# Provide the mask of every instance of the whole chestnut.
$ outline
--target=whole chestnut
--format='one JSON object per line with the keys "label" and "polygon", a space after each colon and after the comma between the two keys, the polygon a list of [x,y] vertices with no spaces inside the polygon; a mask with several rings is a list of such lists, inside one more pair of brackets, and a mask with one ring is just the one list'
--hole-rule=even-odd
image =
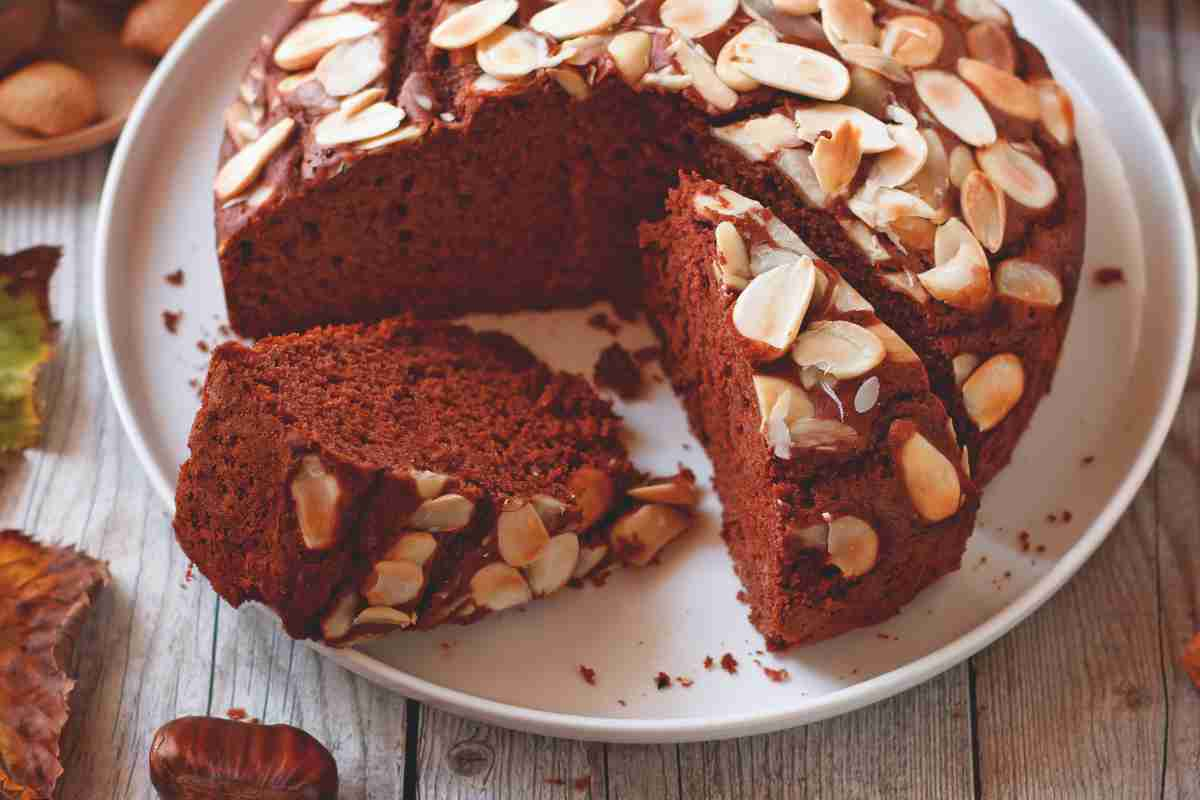
{"label": "whole chestnut", "polygon": [[56,0],[13,0],[0,4],[0,48],[0,75],[20,61],[29,58],[45,43],[55,25],[56,13]]}
{"label": "whole chestnut", "polygon": [[331,754],[319,741],[301,729],[286,725],[264,725],[213,717],[194,716],[177,719],[161,727],[154,736],[149,755],[151,781],[163,800],[194,800],[259,797],[275,800],[336,800],[338,792],[337,766]]}

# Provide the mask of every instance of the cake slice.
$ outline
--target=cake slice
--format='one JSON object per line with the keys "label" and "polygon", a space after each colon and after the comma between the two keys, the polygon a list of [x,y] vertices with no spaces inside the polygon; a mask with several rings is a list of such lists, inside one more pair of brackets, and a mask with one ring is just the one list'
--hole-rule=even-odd
{"label": "cake slice", "polygon": [[688,527],[696,493],[690,475],[645,482],[628,461],[611,406],[578,376],[554,372],[510,337],[443,324],[392,320],[369,326],[332,327],[260,341],[252,349],[230,342],[215,351],[189,442],[191,457],[180,469],[174,525],[179,544],[224,598],[234,605],[257,600],[277,611],[288,633],[341,646],[399,629],[432,627],[444,622],[471,623],[494,611],[516,606],[619,562],[646,565],[660,548]]}
{"label": "cake slice", "polygon": [[750,600],[752,620],[773,649],[812,642],[888,618],[933,581],[958,568],[979,502],[950,420],[915,352],[877,317],[871,305],[801,239],[760,204],[711,181],[684,174],[679,188],[670,194],[666,220],[642,226],[647,310],[664,343],[663,363],[712,459],[725,514],[723,535]]}

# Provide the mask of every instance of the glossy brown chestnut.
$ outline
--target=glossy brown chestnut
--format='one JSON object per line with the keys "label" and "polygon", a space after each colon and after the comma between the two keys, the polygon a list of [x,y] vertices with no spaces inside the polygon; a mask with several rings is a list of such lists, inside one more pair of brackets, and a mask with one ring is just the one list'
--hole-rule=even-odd
{"label": "glossy brown chestnut", "polygon": [[163,800],[239,800],[243,798],[260,798],[264,800],[336,800],[338,792],[337,765],[329,751],[306,731],[286,725],[264,725],[211,717],[182,717],[163,726],[156,732],[150,749],[149,764],[152,783]]}

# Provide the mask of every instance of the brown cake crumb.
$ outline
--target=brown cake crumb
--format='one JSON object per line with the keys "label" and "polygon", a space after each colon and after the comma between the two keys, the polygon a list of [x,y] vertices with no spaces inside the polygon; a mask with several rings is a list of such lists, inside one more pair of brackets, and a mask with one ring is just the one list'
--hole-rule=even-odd
{"label": "brown cake crumb", "polygon": [[703,663],[705,669],[710,670],[714,667],[715,663],[714,659],[710,656],[706,656]]}
{"label": "brown cake crumb", "polygon": [[1035,547],[1035,552],[1041,554],[1046,552],[1046,546],[1040,544]]}
{"label": "brown cake crumb", "polygon": [[1062,513],[1062,519],[1064,523],[1068,523],[1072,521],[1073,516],[1072,512],[1068,510],[1064,510]]}
{"label": "brown cake crumb", "polygon": [[203,340],[197,340],[196,345],[197,349],[201,351],[206,353],[210,351],[208,343]]}
{"label": "brown cake crumb", "polygon": [[736,595],[736,599],[740,602],[744,604],[750,604],[749,595],[743,590],[739,590]]}
{"label": "brown cake crumb", "polygon": [[661,348],[656,346],[647,346],[634,351],[633,358],[639,365],[643,366],[648,363],[659,360],[661,356]]}
{"label": "brown cake crumb", "polygon": [[670,676],[664,672],[660,671],[655,678],[655,684],[658,690],[664,690],[669,688],[672,684]]}
{"label": "brown cake crumb", "polygon": [[620,325],[613,320],[604,312],[598,312],[587,319],[587,324],[593,328],[606,332],[615,337],[620,332]]}
{"label": "brown cake crumb", "polygon": [[184,273],[182,269],[179,269],[174,272],[167,274],[165,277],[166,282],[171,285],[178,287],[183,285],[184,281]]}
{"label": "brown cake crumb", "polygon": [[642,377],[640,368],[631,355],[617,342],[602,351],[594,367],[595,380],[598,386],[614,390],[622,399],[632,399],[642,391]]}
{"label": "brown cake crumb", "polygon": [[217,329],[220,336],[226,338],[232,338],[234,334],[227,324],[220,324]]}
{"label": "brown cake crumb", "polygon": [[618,699],[618,704],[623,707],[627,706],[627,702],[621,699]]}
{"label": "brown cake crumb", "polygon": [[582,678],[590,685],[596,685],[596,673],[594,669],[583,665],[579,665],[579,672]]}
{"label": "brown cake crumb", "polygon": [[1053,513],[1046,514],[1046,521],[1052,524],[1057,523],[1058,519],[1057,515]]}
{"label": "brown cake crumb", "polygon": [[162,313],[162,319],[165,327],[169,334],[175,335],[178,331],[178,327],[183,315],[183,311],[173,312],[165,309]]}
{"label": "brown cake crumb", "polygon": [[731,653],[726,652],[721,658],[720,663],[722,668],[731,675],[737,674],[738,663]]}
{"label": "brown cake crumb", "polygon": [[248,716],[247,712],[242,708],[238,707],[227,709],[226,716],[230,719],[240,721],[245,720]]}
{"label": "brown cake crumb", "polygon": [[760,665],[767,678],[773,682],[780,683],[790,680],[790,673],[785,669],[776,669]]}
{"label": "brown cake crumb", "polygon": [[1103,267],[1097,269],[1094,273],[1094,279],[1097,285],[1104,287],[1125,283],[1125,276],[1123,270],[1117,267]]}
{"label": "brown cake crumb", "polygon": [[684,676],[676,676],[675,681],[685,688],[689,688],[693,686],[694,682],[691,678]]}
{"label": "brown cake crumb", "polygon": [[1020,547],[1022,552],[1028,552],[1030,548],[1030,533],[1026,530],[1022,530],[1019,534],[1018,539],[1019,537]]}
{"label": "brown cake crumb", "polygon": [[1095,459],[1095,456],[1090,455],[1084,456],[1081,460],[1081,464],[1084,466],[1088,466],[1094,463]]}
{"label": "brown cake crumb", "polygon": [[1180,664],[1196,687],[1200,690],[1200,633],[1197,633],[1189,642],[1180,658]]}

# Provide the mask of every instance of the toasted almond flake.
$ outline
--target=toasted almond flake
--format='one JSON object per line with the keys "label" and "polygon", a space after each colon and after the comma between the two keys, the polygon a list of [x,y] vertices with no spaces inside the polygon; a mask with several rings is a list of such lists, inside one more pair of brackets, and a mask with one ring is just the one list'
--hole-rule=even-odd
{"label": "toasted almond flake", "polygon": [[410,518],[409,525],[418,530],[434,532],[452,532],[462,529],[470,523],[474,510],[474,502],[458,494],[447,494],[424,502],[418,507]]}
{"label": "toasted almond flake", "polygon": [[800,147],[803,143],[798,134],[795,122],[785,114],[775,113],[764,116],[751,118],[726,126],[712,128],[713,137],[737,149],[748,161],[757,162],[766,160],[781,150]]}
{"label": "toasted almond flake", "polygon": [[1003,25],[1011,25],[1011,19],[1008,13],[994,0],[954,0],[958,12],[969,19],[976,22],[992,22]]}
{"label": "toasted almond flake", "polygon": [[871,376],[862,383],[856,393],[854,399],[854,408],[857,413],[861,414],[865,414],[874,408],[878,401],[881,385],[878,376]]}
{"label": "toasted almond flake", "polygon": [[914,73],[914,82],[919,97],[938,121],[966,143],[977,147],[989,145],[996,141],[997,133],[993,120],[980,100],[965,82],[951,73],[939,70],[920,70]]}
{"label": "toasted almond flake", "polygon": [[782,355],[795,339],[809,306],[815,284],[815,265],[808,256],[797,257],[792,264],[778,267],[755,277],[738,297],[733,310],[733,325],[743,337],[766,345],[772,353]]}
{"label": "toasted almond flake", "polygon": [[852,64],[849,69],[851,78],[851,88],[841,102],[846,105],[856,107],[877,118],[882,118],[886,113],[887,106],[893,101],[893,88],[890,82],[877,72]]}
{"label": "toasted almond flake", "polygon": [[990,147],[979,150],[975,153],[980,167],[996,185],[1003,189],[1008,196],[1021,205],[1031,209],[1039,210],[1048,208],[1057,200],[1058,192],[1054,178],[1040,163],[1005,140],[1000,140]]}
{"label": "toasted almond flake", "polygon": [[[808,418],[796,420],[788,425],[788,432],[792,450],[814,450],[826,452],[834,452],[855,450],[862,446],[861,438],[855,429],[838,421],[827,419]],[[789,456],[781,456],[777,449],[776,455],[785,458]]]}
{"label": "toasted almond flake", "polygon": [[290,75],[280,80],[276,86],[277,91],[283,95],[289,94],[311,80],[317,79],[315,71],[305,71]]}
{"label": "toasted almond flake", "polygon": [[390,133],[364,141],[358,145],[358,149],[364,151],[376,150],[396,143],[412,141],[421,137],[428,129],[428,125],[422,124],[411,124]]}
{"label": "toasted almond flake", "polygon": [[648,33],[641,31],[626,31],[615,36],[607,45],[607,50],[624,80],[631,85],[636,85],[649,70],[652,47],[652,37]]}
{"label": "toasted almond flake", "polygon": [[730,88],[740,92],[748,92],[758,88],[760,84],[734,64],[734,56],[739,45],[744,42],[778,42],[778,35],[764,24],[752,23],[744,28],[724,44],[718,54],[716,65],[716,74]]}
{"label": "toasted almond flake", "polygon": [[908,271],[881,273],[880,278],[891,290],[906,295],[915,302],[923,305],[929,301],[929,296],[915,275]]}
{"label": "toasted almond flake", "polygon": [[411,469],[408,476],[413,480],[418,496],[425,500],[432,499],[441,495],[450,479],[447,475],[427,470]]}
{"label": "toasted almond flake", "polygon": [[600,544],[592,547],[582,547],[579,555],[578,562],[573,572],[571,578],[580,579],[586,576],[594,570],[604,559],[608,553],[608,546],[604,544]]}
{"label": "toasted almond flake", "polygon": [[382,39],[377,36],[369,36],[339,44],[322,57],[315,70],[315,75],[331,97],[342,97],[359,92],[382,75],[386,67]]}
{"label": "toasted almond flake", "polygon": [[376,87],[362,91],[341,101],[338,109],[344,116],[349,117],[355,115],[383,98],[386,94],[384,89]]}
{"label": "toasted almond flake", "polygon": [[353,624],[355,628],[366,626],[383,625],[400,628],[405,628],[411,626],[415,620],[413,616],[404,612],[385,606],[381,605],[366,608],[355,617]]}
{"label": "toasted almond flake", "polygon": [[938,213],[922,199],[905,191],[880,186],[876,184],[866,183],[848,200],[848,206],[851,211],[870,227],[877,230],[886,229],[902,218],[913,217],[931,219]]}
{"label": "toasted almond flake", "polygon": [[981,312],[990,305],[992,298],[991,274],[986,255],[978,241],[964,223],[957,219],[952,219],[938,228],[935,244],[935,267],[922,273],[918,277],[928,292],[934,297],[947,304],[968,312]]}
{"label": "toasted almond flake", "polygon": [[365,578],[361,588],[362,595],[369,605],[376,606],[394,606],[406,604],[418,597],[425,582],[423,570],[418,564],[405,560],[383,561],[376,564]]}
{"label": "toasted almond flake", "polygon": [[1036,92],[1022,80],[1011,73],[995,67],[985,62],[967,58],[960,58],[957,66],[959,75],[993,106],[1010,115],[1028,121],[1037,121],[1041,114],[1040,103]]}
{"label": "toasted almond flake", "polygon": [[668,50],[675,56],[682,70],[693,79],[692,87],[702,97],[704,101],[719,111],[730,111],[737,105],[738,94],[722,82],[716,73],[715,66],[698,47],[685,38],[677,38]]}
{"label": "toasted almond flake", "polygon": [[894,363],[903,364],[920,362],[919,358],[915,351],[890,327],[880,322],[871,325],[867,328],[883,343],[887,354],[887,360]]}
{"label": "toasted almond flake", "polygon": [[692,508],[698,503],[699,496],[694,483],[681,477],[671,480],[648,484],[632,489],[628,492],[629,496],[641,502],[664,504]]}
{"label": "toasted almond flake", "polygon": [[785,149],[776,154],[771,160],[802,196],[809,206],[820,208],[825,206],[829,199],[821,187],[809,159],[809,152],[797,149]]}
{"label": "toasted almond flake", "polygon": [[515,79],[528,74],[539,67],[543,61],[545,42],[542,38],[527,30],[520,30],[506,25],[502,25],[491,34],[476,44],[476,59],[481,69],[488,74],[500,79]]}
{"label": "toasted almond flake", "polygon": [[915,130],[919,128],[919,122],[915,116],[903,106],[896,103],[891,103],[886,107],[885,112],[886,117],[897,125],[913,129]]}
{"label": "toasted almond flake", "polygon": [[575,503],[581,514],[579,529],[585,531],[607,514],[616,500],[615,488],[611,478],[607,473],[595,467],[585,466],[576,470],[568,481],[567,488],[573,493]]}
{"label": "toasted almond flake", "polygon": [[735,192],[725,187],[721,187],[716,194],[699,193],[693,197],[693,208],[699,217],[714,221],[719,221],[723,218],[738,218],[746,215],[753,211],[764,208],[761,204]]}
{"label": "toasted almond flake", "polygon": [[[919,432],[913,432],[899,448],[896,456],[903,481],[910,499],[918,513],[929,522],[940,522],[954,515],[961,505],[961,486],[957,471],[951,461]],[[893,422],[893,429],[902,421]]]}
{"label": "toasted almond flake", "polygon": [[822,23],[832,44],[836,47],[842,43],[874,44],[878,40],[879,30],[874,24],[872,7],[863,0],[818,0],[822,18]]}
{"label": "toasted almond flake", "polygon": [[997,296],[1033,307],[1049,309],[1055,308],[1061,304],[1063,297],[1062,283],[1048,268],[1032,262],[1020,259],[1008,259],[997,266],[994,277]]}
{"label": "toasted almond flake", "polygon": [[940,25],[926,16],[912,15],[901,15],[888,20],[882,32],[881,49],[905,66],[912,68],[926,67],[936,62],[944,46],[944,34]]}
{"label": "toasted almond flake", "polygon": [[548,531],[553,532],[560,528],[565,518],[568,508],[567,504],[550,495],[539,494],[533,496],[530,502]]}
{"label": "toasted almond flake", "polygon": [[478,606],[495,611],[500,611],[529,602],[532,598],[532,592],[524,577],[515,568],[503,563],[492,563],[482,568],[473,575],[470,581],[471,596]]}
{"label": "toasted almond flake", "polygon": [[841,516],[828,524],[827,545],[830,563],[839,568],[845,577],[854,578],[866,574],[872,570],[877,562],[879,545],[878,536],[872,527],[860,518],[852,516]]}
{"label": "toasted almond flake", "polygon": [[1004,193],[983,171],[975,170],[968,175],[961,188],[960,203],[963,217],[971,230],[984,248],[993,253],[997,253],[1003,244],[1007,218],[1007,207]]}
{"label": "toasted almond flake", "polygon": [[336,475],[326,469],[318,455],[310,454],[302,458],[298,469],[290,484],[290,491],[294,504],[297,521],[305,547],[310,550],[325,550],[336,543],[340,509],[341,490]]}
{"label": "toasted almond flake", "polygon": [[736,289],[743,289],[752,277],[750,269],[750,258],[743,239],[735,226],[729,220],[720,222],[715,230],[717,257],[713,267],[718,277],[723,283]]}
{"label": "toasted almond flake", "polygon": [[882,244],[876,235],[861,220],[840,218],[839,222],[850,240],[875,264],[890,259],[891,255]]}
{"label": "toasted almond flake", "polygon": [[535,14],[530,20],[530,27],[537,31],[561,40],[605,30],[616,24],[625,15],[626,7],[617,0],[563,0]]}
{"label": "toasted almond flake", "polygon": [[841,99],[850,89],[849,71],[840,61],[813,49],[781,42],[766,42],[744,41],[735,48],[733,64],[753,79],[768,86],[797,94],[830,101]]}
{"label": "toasted almond flake", "polygon": [[644,505],[617,520],[610,531],[610,541],[613,551],[621,560],[636,566],[646,566],[664,546],[688,529],[691,523],[690,517],[674,507],[660,504]]}
{"label": "toasted almond flake", "polygon": [[359,595],[353,590],[341,592],[321,622],[322,633],[326,642],[341,639],[349,633],[356,613],[361,602]]}
{"label": "toasted almond flake", "polygon": [[920,132],[927,145],[927,158],[921,170],[913,179],[908,187],[909,191],[922,199],[933,208],[942,208],[950,185],[951,166],[941,135],[937,131],[924,127]]}
{"label": "toasted almond flake", "polygon": [[856,324],[842,320],[814,322],[796,338],[792,351],[792,358],[800,367],[817,367],[838,380],[844,380],[856,378],[869,372],[884,361],[886,354],[883,342],[869,330]]}
{"label": "toasted almond flake", "polygon": [[385,561],[407,561],[423,568],[437,551],[437,540],[432,534],[421,532],[401,534],[386,553],[384,557]]}
{"label": "toasted almond flake", "polygon": [[366,141],[389,133],[399,127],[405,116],[403,110],[385,102],[378,102],[349,116],[340,110],[324,117],[313,128],[314,142],[321,148]]}
{"label": "toasted almond flake", "polygon": [[835,103],[818,103],[798,107],[795,112],[795,120],[800,138],[805,142],[814,143],[824,133],[831,133],[847,120],[851,122],[860,130],[860,146],[864,154],[877,154],[894,148],[895,144],[885,123],[857,108]]}
{"label": "toasted almond flake", "polygon": [[979,365],[981,360],[978,356],[972,353],[961,353],[953,358],[951,362],[956,382],[956,386],[961,387]]}
{"label": "toasted almond flake", "polygon": [[1024,392],[1025,378],[1021,360],[1014,354],[1006,353],[991,357],[976,369],[962,386],[964,404],[968,415],[981,432],[987,432],[997,426],[1016,406]]}
{"label": "toasted almond flake", "polygon": [[549,533],[533,505],[525,500],[507,502],[500,512],[497,519],[497,535],[498,549],[505,562],[516,567],[524,567],[530,565],[541,557],[550,540]]}
{"label": "toasted almond flake", "polygon": [[778,11],[782,13],[794,16],[804,16],[814,14],[818,12],[820,8],[819,0],[772,0],[773,7]]}
{"label": "toasted almond flake", "polygon": [[907,84],[912,82],[911,76],[906,67],[897,60],[877,47],[871,45],[850,43],[841,45],[839,49],[839,55],[848,63],[878,73],[892,83]]}
{"label": "toasted almond flake", "polygon": [[971,58],[981,61],[1006,72],[1016,73],[1016,52],[1011,35],[1005,27],[992,22],[982,22],[973,26],[967,31],[965,39],[967,51]]}
{"label": "toasted almond flake", "polygon": [[225,163],[219,172],[214,187],[216,196],[219,201],[224,201],[240,194],[253,184],[278,150],[286,143],[295,128],[295,122],[290,118],[285,118],[278,121],[259,138],[242,149]]}
{"label": "toasted almond flake", "polygon": [[1038,96],[1041,122],[1054,140],[1063,147],[1070,147],[1075,141],[1075,117],[1073,103],[1067,91],[1055,81],[1046,78],[1033,81],[1032,85]]}
{"label": "toasted almond flake", "polygon": [[519,6],[518,0],[482,0],[465,7],[447,17],[432,30],[429,37],[430,43],[436,47],[449,50],[465,48],[477,43],[490,35],[515,14]]}
{"label": "toasted almond flake", "polygon": [[956,187],[961,189],[968,175],[977,170],[978,166],[973,153],[970,148],[964,145],[957,145],[951,153],[949,160],[949,174],[951,183]]}
{"label": "toasted almond flake", "polygon": [[697,39],[719,30],[732,18],[738,7],[738,0],[665,0],[659,10],[661,22],[666,27],[677,30],[690,39]]}
{"label": "toasted almond flake", "polygon": [[580,548],[578,537],[575,533],[564,533],[550,539],[541,557],[527,568],[528,583],[535,596],[542,596],[550,594],[563,588],[570,579],[579,562]]}
{"label": "toasted almond flake", "polygon": [[823,520],[814,524],[788,530],[786,534],[789,543],[805,549],[812,549],[822,552],[826,552],[828,548],[829,523]]}
{"label": "toasted almond flake", "polygon": [[[760,414],[760,432],[766,432],[771,415],[783,395],[789,394],[787,404],[781,408],[780,420],[786,433],[786,426],[797,419],[812,417],[815,412],[814,407],[803,388],[783,378],[764,375],[753,375],[753,381]],[[790,448],[790,436],[784,436],[788,440]]]}
{"label": "toasted almond flake", "polygon": [[566,67],[547,70],[548,74],[559,84],[568,95],[577,100],[585,100],[590,96],[591,90],[585,78],[576,70]]}
{"label": "toasted almond flake", "polygon": [[888,187],[900,187],[912,181],[926,164],[929,154],[929,144],[920,131],[906,126],[890,126],[889,135],[896,144],[894,148],[879,155],[872,166],[867,178],[868,182]]}
{"label": "toasted almond flake", "polygon": [[795,262],[797,256],[804,256],[815,257],[814,253],[788,229],[780,223],[780,226],[791,235],[782,242],[761,242],[755,245],[750,252],[750,271],[753,275],[757,276],[783,266],[787,266]]}
{"label": "toasted almond flake", "polygon": [[235,144],[239,149],[256,140],[261,136],[261,132],[256,124],[252,121],[249,107],[243,102],[239,100],[228,106],[224,116],[226,131]]}
{"label": "toasted almond flake", "polygon": [[823,191],[828,195],[838,196],[846,191],[856,175],[862,159],[862,150],[860,144],[861,133],[851,120],[844,120],[829,138],[824,136],[817,139],[810,157],[814,172]]}
{"label": "toasted almond flake", "polygon": [[858,311],[873,312],[874,308],[862,295],[842,278],[832,282],[831,295],[831,303],[834,309],[843,313],[849,313]]}
{"label": "toasted almond flake", "polygon": [[311,18],[302,22],[285,35],[274,51],[274,59],[277,65],[283,69],[293,71],[311,67],[319,62],[323,56],[339,44],[371,34],[381,28],[379,22],[354,11],[341,14]]}
{"label": "toasted almond flake", "polygon": [[585,67],[599,60],[607,51],[610,44],[616,37],[610,34],[589,34],[569,39],[561,43],[561,50],[565,50],[571,53],[565,62],[574,66]]}

